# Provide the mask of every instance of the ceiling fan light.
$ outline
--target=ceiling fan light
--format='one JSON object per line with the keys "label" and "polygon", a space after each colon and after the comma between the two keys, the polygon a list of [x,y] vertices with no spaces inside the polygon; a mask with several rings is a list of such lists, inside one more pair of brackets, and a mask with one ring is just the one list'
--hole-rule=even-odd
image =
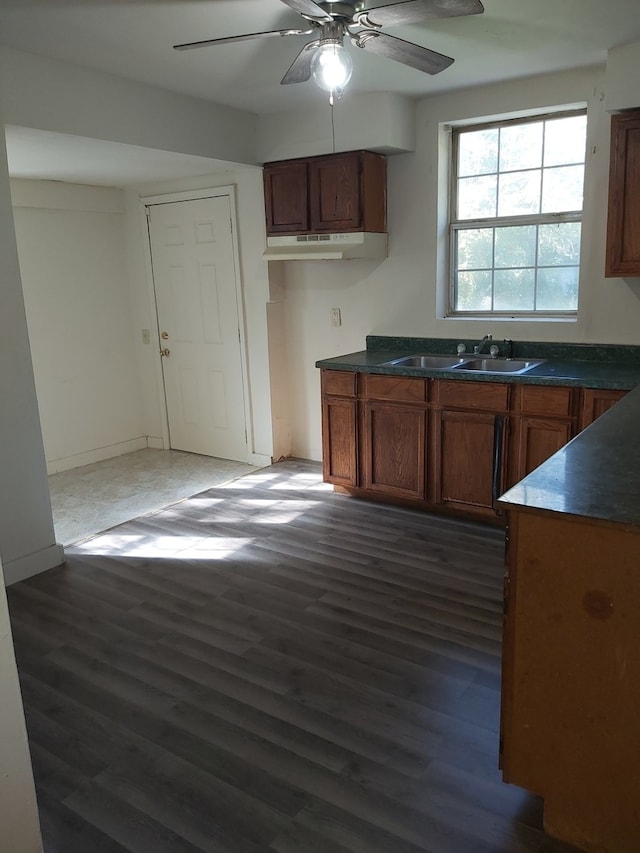
{"label": "ceiling fan light", "polygon": [[345,47],[337,40],[325,40],[317,49],[314,54],[311,66],[312,79],[320,88],[330,92],[341,92],[349,81],[352,74],[353,66],[351,58]]}

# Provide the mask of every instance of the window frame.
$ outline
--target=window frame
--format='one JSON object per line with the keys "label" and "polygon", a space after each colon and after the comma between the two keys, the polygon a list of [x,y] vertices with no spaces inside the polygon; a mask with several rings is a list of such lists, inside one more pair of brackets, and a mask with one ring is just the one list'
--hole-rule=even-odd
{"label": "window frame", "polygon": [[[545,319],[557,319],[576,320],[578,309],[536,311],[508,310],[464,311],[455,309],[456,291],[456,249],[457,233],[463,230],[533,225],[556,224],[570,222],[582,222],[584,210],[584,201],[581,209],[556,213],[523,214],[508,216],[487,217],[461,220],[456,218],[458,191],[458,164],[459,138],[462,133],[467,132],[578,116],[587,116],[587,105],[515,117],[508,117],[482,122],[467,122],[451,126],[449,206],[448,204],[448,282],[447,317],[463,319],[468,318]],[[587,134],[585,133],[584,171],[586,172]],[[579,261],[578,266],[578,300],[580,292],[580,279],[581,265]],[[536,244],[536,271],[537,267],[537,248]]]}

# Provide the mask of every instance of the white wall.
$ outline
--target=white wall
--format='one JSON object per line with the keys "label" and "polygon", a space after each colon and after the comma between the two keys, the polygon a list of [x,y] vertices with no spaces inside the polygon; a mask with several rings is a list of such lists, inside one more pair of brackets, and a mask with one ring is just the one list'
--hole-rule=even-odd
{"label": "white wall", "polygon": [[62,550],[55,542],[44,454],[33,375],[13,222],[4,135],[0,133],[0,294],[2,307],[0,314],[0,452],[0,555],[8,583],[58,564],[62,561]]}
{"label": "white wall", "polygon": [[1,565],[0,566],[0,792],[0,849],[9,853],[39,853],[42,849],[35,793],[24,716],[14,653]]}
{"label": "white wall", "polygon": [[0,46],[0,100],[3,106],[3,123],[152,148],[244,163],[255,163],[255,149],[257,118],[254,114],[130,81],[123,78]]}
{"label": "white wall", "polygon": [[[388,158],[388,226],[390,235],[388,260],[377,263],[361,261],[342,262],[318,261],[287,263],[285,276],[287,329],[292,405],[292,448],[295,455],[319,460],[321,454],[321,434],[318,372],[313,366],[317,359],[364,349],[366,334],[479,338],[488,332],[501,339],[640,344],[640,282],[603,278],[609,157],[609,116],[604,106],[604,68],[593,68],[450,93],[420,101],[416,113],[416,152]],[[536,110],[581,102],[588,102],[588,134],[579,309],[577,322],[503,321],[443,319],[438,296],[445,284],[437,250],[442,249],[446,211],[438,179],[442,171],[442,137],[439,124],[524,110]],[[329,326],[329,308],[341,308],[343,325],[336,330]]]}
{"label": "white wall", "polygon": [[124,196],[119,190],[39,181],[15,181],[11,183],[17,244],[48,473],[60,471],[147,446],[135,354],[130,292],[125,259]]}

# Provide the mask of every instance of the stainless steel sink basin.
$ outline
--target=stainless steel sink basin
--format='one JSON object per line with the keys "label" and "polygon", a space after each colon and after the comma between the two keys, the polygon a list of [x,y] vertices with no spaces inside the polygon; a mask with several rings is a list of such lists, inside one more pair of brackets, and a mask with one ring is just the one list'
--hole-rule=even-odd
{"label": "stainless steel sink basin", "polygon": [[476,358],[464,360],[455,367],[459,370],[492,373],[499,373],[515,375],[524,373],[543,363],[544,360],[537,360],[533,359],[529,360],[507,359]]}
{"label": "stainless steel sink basin", "polygon": [[412,355],[398,358],[385,363],[387,365],[393,366],[412,367],[427,369],[451,369],[455,367],[459,367],[468,362],[468,358],[455,356],[439,355]]}

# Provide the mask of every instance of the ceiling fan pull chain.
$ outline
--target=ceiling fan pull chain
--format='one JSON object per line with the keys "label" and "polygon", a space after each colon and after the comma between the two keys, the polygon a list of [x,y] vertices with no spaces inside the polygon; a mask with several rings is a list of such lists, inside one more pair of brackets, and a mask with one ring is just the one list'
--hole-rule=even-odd
{"label": "ceiling fan pull chain", "polygon": [[334,94],[332,90],[329,100],[331,115],[332,141],[332,153],[335,154],[336,153],[335,134],[334,108]]}

